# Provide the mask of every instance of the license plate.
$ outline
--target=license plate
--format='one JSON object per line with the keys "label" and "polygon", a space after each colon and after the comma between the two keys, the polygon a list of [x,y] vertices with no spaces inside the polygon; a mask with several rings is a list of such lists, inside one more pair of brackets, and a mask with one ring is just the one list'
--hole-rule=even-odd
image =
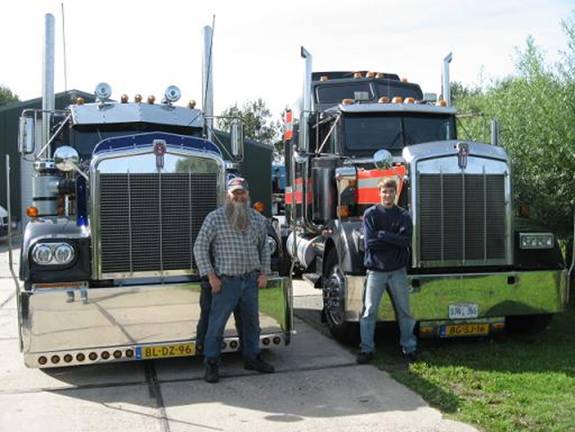
{"label": "license plate", "polygon": [[440,327],[439,333],[440,337],[448,337],[471,336],[485,335],[489,334],[489,324],[459,324],[455,325],[444,325]]}
{"label": "license plate", "polygon": [[449,319],[456,319],[477,318],[479,315],[479,309],[477,304],[473,304],[469,303],[468,304],[462,303],[464,304],[453,304],[449,305],[449,309],[448,313],[449,315]]}
{"label": "license plate", "polygon": [[195,344],[191,343],[187,344],[164,345],[144,346],[139,346],[135,348],[136,359],[149,359],[158,358],[179,357],[195,355]]}

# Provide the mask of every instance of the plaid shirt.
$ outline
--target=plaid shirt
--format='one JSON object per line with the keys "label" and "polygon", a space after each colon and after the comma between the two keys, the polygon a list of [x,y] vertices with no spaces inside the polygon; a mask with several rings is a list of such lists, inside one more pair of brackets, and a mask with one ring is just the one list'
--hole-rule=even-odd
{"label": "plaid shirt", "polygon": [[[204,221],[194,245],[194,257],[201,277],[213,272],[218,275],[226,275],[230,276],[243,274],[257,270],[263,273],[270,273],[270,251],[267,239],[267,233],[266,218],[254,210],[249,208],[249,228],[244,231],[234,229],[229,223],[223,206],[209,213]],[[209,257],[213,256],[213,260]]]}

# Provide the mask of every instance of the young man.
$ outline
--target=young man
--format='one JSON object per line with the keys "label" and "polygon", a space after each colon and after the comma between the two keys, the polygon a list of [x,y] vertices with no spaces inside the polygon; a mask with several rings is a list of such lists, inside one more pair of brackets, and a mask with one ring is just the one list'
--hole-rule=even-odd
{"label": "young man", "polygon": [[[258,289],[266,286],[267,279],[266,275],[270,270],[270,254],[267,238],[266,220],[263,216],[249,207],[249,192],[246,180],[236,176],[227,183],[226,204],[209,214],[204,221],[194,245],[194,256],[201,276],[207,276],[211,288],[212,298],[203,352],[206,366],[205,381],[211,383],[219,382],[219,364],[224,328],[232,312],[239,303],[241,319],[242,352],[245,368],[266,373],[273,373],[275,368],[260,357],[259,341],[260,331],[259,320]],[[210,260],[210,250],[214,259]]]}
{"label": "young man", "polygon": [[412,229],[411,217],[407,211],[395,205],[395,199],[397,191],[397,183],[393,180],[386,180],[379,184],[381,204],[370,207],[365,211],[363,220],[365,251],[364,264],[367,270],[367,277],[364,296],[364,311],[360,321],[361,343],[361,350],[357,358],[357,363],[364,364],[372,360],[375,347],[374,342],[375,327],[381,298],[385,290],[389,292],[395,311],[400,330],[401,337],[400,342],[404,354],[410,362],[416,358],[416,348],[417,342],[413,332],[415,322],[410,313],[407,274],[406,269],[409,259],[409,248],[411,243]]}

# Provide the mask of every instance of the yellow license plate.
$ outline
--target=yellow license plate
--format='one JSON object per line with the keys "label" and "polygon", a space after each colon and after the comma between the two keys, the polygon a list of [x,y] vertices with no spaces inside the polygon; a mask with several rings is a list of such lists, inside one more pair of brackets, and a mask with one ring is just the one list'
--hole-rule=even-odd
{"label": "yellow license plate", "polygon": [[440,328],[440,336],[443,337],[474,336],[481,335],[485,335],[489,334],[489,324],[460,324],[456,325],[445,325]]}
{"label": "yellow license plate", "polygon": [[195,352],[195,344],[191,343],[186,344],[164,345],[146,346],[136,347],[136,358],[139,359],[168,358],[173,357],[193,356]]}

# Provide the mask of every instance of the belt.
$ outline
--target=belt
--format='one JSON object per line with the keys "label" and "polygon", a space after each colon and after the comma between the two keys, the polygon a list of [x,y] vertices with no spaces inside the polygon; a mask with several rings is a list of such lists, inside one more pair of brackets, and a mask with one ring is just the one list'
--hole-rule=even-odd
{"label": "belt", "polygon": [[255,275],[260,273],[260,270],[253,270],[251,271],[243,274],[235,275],[231,275],[223,274],[220,276],[221,278],[226,277],[224,278],[229,278],[246,279],[251,277]]}

